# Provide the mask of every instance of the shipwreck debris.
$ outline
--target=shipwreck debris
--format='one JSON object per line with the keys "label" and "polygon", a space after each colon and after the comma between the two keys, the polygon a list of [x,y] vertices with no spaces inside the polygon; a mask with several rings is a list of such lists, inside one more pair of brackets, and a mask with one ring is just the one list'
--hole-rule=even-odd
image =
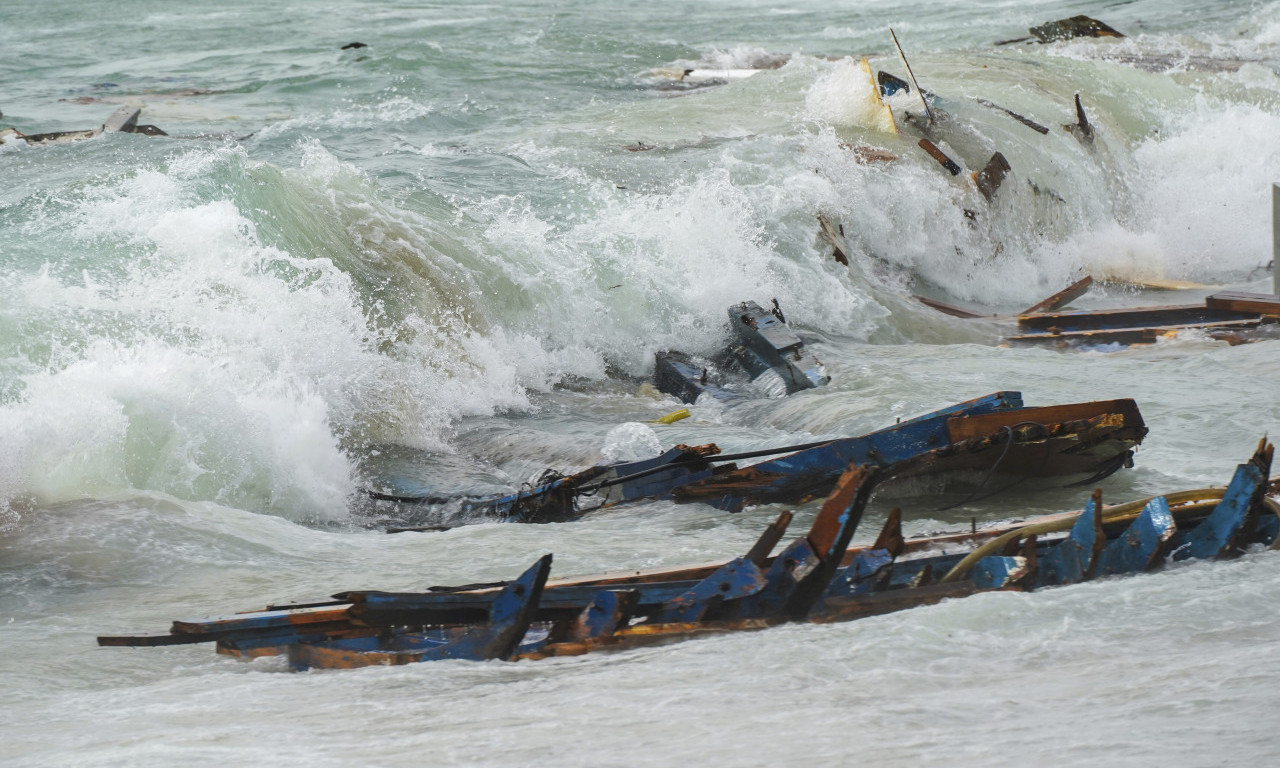
{"label": "shipwreck debris", "polygon": [[1209,295],[1199,304],[1164,305],[1087,310],[1073,310],[1065,308],[1086,293],[1095,282],[1087,276],[1012,317],[984,314],[921,296],[913,298],[940,312],[965,319],[984,318],[1014,326],[1004,337],[1007,342],[1048,344],[1061,347],[1107,344],[1147,344],[1191,330],[1203,332],[1210,337],[1236,343],[1280,335],[1280,296],[1236,291],[1222,291]]}
{"label": "shipwreck debris", "polygon": [[999,152],[995,152],[987,164],[982,170],[970,174],[971,180],[976,188],[989,204],[992,200],[1011,168],[1003,154]]}
{"label": "shipwreck debris", "polygon": [[670,497],[678,503],[702,502],[727,510],[736,510],[747,504],[803,502],[824,495],[848,463],[877,464],[886,467],[885,482],[923,476],[942,478],[974,471],[985,471],[987,479],[997,474],[1016,479],[1085,476],[1092,482],[1132,464],[1132,449],[1143,441],[1148,431],[1135,402],[1129,399],[1037,407],[1024,406],[1019,392],[999,392],[912,419],[863,436],[838,439],[806,447],[748,467],[723,470],[673,488]]}
{"label": "shipwreck debris", "polygon": [[729,327],[733,338],[716,361],[698,362],[690,355],[676,351],[662,351],[655,356],[655,387],[690,404],[705,393],[722,400],[744,397],[725,380],[725,374],[741,373],[754,382],[769,376],[774,382],[772,395],[783,396],[828,383],[829,379],[821,362],[808,351],[799,337],[787,326],[778,302],[774,298],[772,310],[765,310],[751,300],[728,308]]}
{"label": "shipwreck debris", "polygon": [[1029,36],[995,42],[996,46],[1027,42],[1046,44],[1076,38],[1124,38],[1123,34],[1103,22],[1085,15],[1078,15],[1070,18],[1047,22],[1036,27],[1029,28]]}
{"label": "shipwreck debris", "polygon": [[1263,438],[1250,461],[1238,466],[1227,488],[1183,491],[1105,508],[1097,490],[1081,512],[1053,515],[1011,525],[908,540],[902,537],[899,512],[891,513],[875,543],[862,547],[849,546],[872,492],[885,473],[875,467],[851,465],[844,471],[807,532],[770,557],[793,517],[784,511],[746,555],[724,563],[549,580],[550,554],[509,583],[438,588],[422,592],[345,591],[325,600],[215,618],[173,622],[167,634],[97,637],[100,647],[154,647],[212,642],[220,654],[243,658],[285,654],[292,669],[340,669],[446,659],[528,660],[634,647],[716,633],[759,630],[793,621],[824,623],[853,620],[992,590],[1030,591],[1073,584],[1104,576],[1142,573],[1172,560],[1231,558],[1253,543],[1273,546],[1280,536],[1280,505],[1266,495],[1274,448]]}
{"label": "shipwreck debris", "polygon": [[927,138],[921,138],[917,144],[953,176],[958,175],[961,171],[961,167],[938,147],[934,142]]}
{"label": "shipwreck debris", "polygon": [[[137,121],[141,112],[141,108],[125,106],[118,109],[109,116],[100,127],[94,129],[33,134],[25,134],[9,129],[11,138],[20,139],[31,145],[42,144],[51,144],[82,140],[95,137],[104,133],[134,133],[152,136],[165,136],[169,135],[155,125],[139,125]],[[0,144],[5,140],[5,134],[0,134]]]}
{"label": "shipwreck debris", "polygon": [[1050,129],[1020,114],[982,98],[977,98],[976,102],[983,106],[1002,112],[1022,124],[1043,135],[1047,135],[1050,131]]}
{"label": "shipwreck debris", "polygon": [[1080,95],[1077,93],[1074,98],[1074,103],[1076,115],[1076,123],[1063,124],[1063,128],[1074,136],[1084,144],[1092,144],[1094,136],[1094,132],[1081,103]]}
{"label": "shipwreck debris", "polygon": [[934,116],[923,91],[921,90],[903,50],[891,26],[889,30],[896,49],[903,64],[907,72],[909,79],[913,86],[927,117],[927,125],[932,126],[934,122]]}
{"label": "shipwreck debris", "polygon": [[[1037,407],[1024,406],[1020,392],[1005,391],[962,402],[860,436],[819,440],[809,443],[725,454],[713,443],[697,446],[678,445],[658,457],[634,462],[599,465],[567,475],[549,469],[534,487],[497,497],[459,499],[395,492],[392,488],[368,493],[373,499],[403,505],[456,505],[469,520],[530,523],[567,522],[599,510],[639,500],[671,499],[677,503],[703,502],[728,511],[765,503],[802,503],[826,494],[850,462],[886,467],[885,482],[928,476],[949,484],[953,479],[969,485],[974,472],[986,474],[978,489],[991,496],[1003,489],[981,487],[992,478],[1085,478],[1091,483],[1132,464],[1132,451],[1144,438],[1148,430],[1133,400],[1101,401]],[[441,529],[441,525],[404,525],[394,527],[394,532]],[[740,468],[737,462],[762,458],[766,460]]]}

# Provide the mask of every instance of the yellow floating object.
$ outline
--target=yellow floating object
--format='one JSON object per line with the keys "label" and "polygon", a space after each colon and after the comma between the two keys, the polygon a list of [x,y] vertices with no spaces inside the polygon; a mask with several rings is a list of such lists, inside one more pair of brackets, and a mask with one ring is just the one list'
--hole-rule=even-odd
{"label": "yellow floating object", "polygon": [[658,424],[671,424],[691,416],[690,411],[686,408],[682,408],[659,418],[651,422]]}
{"label": "yellow floating object", "polygon": [[898,134],[898,129],[891,108],[882,101],[878,84],[866,57],[862,57],[860,61],[860,67],[867,77],[871,87],[868,108],[870,113],[874,118],[875,123],[873,127],[883,132]]}

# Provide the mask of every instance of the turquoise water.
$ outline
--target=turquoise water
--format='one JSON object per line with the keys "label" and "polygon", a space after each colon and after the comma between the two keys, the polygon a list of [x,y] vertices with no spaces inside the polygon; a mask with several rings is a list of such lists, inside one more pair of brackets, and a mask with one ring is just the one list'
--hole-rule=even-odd
{"label": "turquoise water", "polygon": [[[918,292],[998,313],[1020,310],[1085,274],[1113,279],[1079,304],[1189,303],[1216,289],[1271,290],[1270,184],[1280,178],[1280,6],[1273,3],[719,3],[263,4],[55,3],[0,6],[0,126],[28,133],[92,128],[125,104],[170,136],[113,135],[51,146],[0,144],[0,629],[4,762],[19,765],[293,762],[395,765],[423,762],[668,764],[678,759],[753,765],[779,761],[986,764],[1014,753],[1063,764],[1218,765],[1220,754],[1260,763],[1280,752],[1264,713],[1274,707],[1278,561],[1269,555],[1030,595],[995,595],[840,627],[800,627],[624,654],[523,665],[455,664],[290,676],[266,660],[242,665],[200,649],[96,649],[95,634],[163,630],[171,620],[362,588],[402,589],[510,577],[543,552],[556,552],[556,575],[724,558],[743,551],[778,510],[764,506],[736,516],[656,502],[555,526],[472,525],[443,533],[388,537],[366,527],[371,510],[360,492],[394,469],[443,494],[513,490],[550,467],[571,471],[627,450],[626,429],[681,407],[644,387],[656,350],[716,351],[730,303],[775,299],[833,376],[826,390],[726,407],[699,403],[688,421],[648,428],[660,446],[714,442],[728,452],[864,432],[958,400],[1014,388],[1032,405],[1134,396],[1152,430],[1134,468],[1105,482],[1109,501],[1221,482],[1280,421],[1278,341],[1234,347],[1190,333],[1148,348],[1071,352],[1003,346],[997,325],[961,323],[910,300]],[[856,61],[905,76],[887,29],[897,32],[922,87],[937,95],[943,148],[970,171],[1000,150],[1013,169],[991,205],[917,148],[909,130],[888,134],[866,104],[870,88]],[[1080,504],[1087,488],[993,498],[947,514],[919,498],[911,530],[1061,510]],[[993,47],[1033,25],[1082,12],[1128,33],[1126,39]],[[723,84],[675,84],[665,70],[750,68],[787,60],[781,67]],[[843,223],[852,259],[840,266],[817,236],[818,213]],[[1078,93],[1098,134],[1091,148],[1064,131]],[[1141,292],[1124,281],[1194,282],[1181,293]],[[976,101],[984,98],[1051,128],[1045,136]],[[891,162],[859,163],[856,145],[895,155]],[[888,100],[899,119],[919,104],[902,94]]]}

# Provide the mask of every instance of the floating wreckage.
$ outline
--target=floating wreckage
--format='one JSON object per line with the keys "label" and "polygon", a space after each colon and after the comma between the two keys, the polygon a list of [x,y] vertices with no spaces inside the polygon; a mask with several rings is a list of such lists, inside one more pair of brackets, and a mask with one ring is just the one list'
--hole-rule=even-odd
{"label": "floating wreckage", "polygon": [[1153,570],[1170,560],[1232,558],[1255,544],[1276,547],[1280,532],[1280,505],[1265,495],[1274,449],[1264,438],[1253,457],[1237,469],[1227,488],[1186,491],[1104,508],[1099,490],[1080,513],[1060,514],[1011,525],[911,540],[901,535],[901,511],[894,509],[873,545],[849,547],[873,488],[886,472],[874,466],[853,466],[844,471],[808,531],[771,556],[793,517],[784,511],[747,554],[724,563],[550,581],[551,555],[547,554],[512,582],[431,588],[423,592],[346,591],[319,602],[278,606],[223,618],[179,620],[163,635],[98,636],[98,645],[146,647],[214,642],[219,653],[244,659],[283,654],[292,670],[341,669],[448,659],[527,660],[630,648],[721,633],[763,629],[791,622],[829,623],[894,612],[993,590],[1028,591]]}
{"label": "floating wreckage", "polygon": [[102,125],[95,129],[32,134],[24,134],[13,129],[0,130],[0,145],[9,141],[22,141],[32,145],[52,144],[83,140],[95,137],[105,133],[135,133],[150,136],[167,136],[168,134],[154,125],[139,125],[137,121],[141,112],[141,108],[125,106],[118,109],[110,115]]}
{"label": "floating wreckage", "polygon": [[[977,488],[991,496],[1003,489],[985,489],[985,483],[995,476],[1020,482],[1028,478],[1062,478],[1091,483],[1132,464],[1133,450],[1149,432],[1135,402],[1128,399],[1036,407],[1024,406],[1020,392],[1005,391],[963,402],[860,436],[724,455],[715,444],[692,447],[681,445],[646,461],[596,466],[568,476],[550,471],[536,487],[499,497],[463,500],[397,493],[392,487],[369,493],[374,499],[408,505],[460,504],[465,517],[476,520],[536,523],[570,521],[597,510],[643,499],[669,499],[677,503],[706,503],[729,512],[764,503],[802,503],[827,495],[849,464],[882,467],[881,485],[921,476],[969,483],[976,474],[982,476]],[[437,530],[441,527],[402,525],[388,531]],[[738,461],[768,457],[764,462],[739,468]]]}
{"label": "floating wreckage", "polygon": [[733,339],[726,350],[713,361],[700,362],[692,356],[676,350],[656,353],[654,383],[658,390],[688,403],[694,403],[704,394],[720,400],[744,398],[744,393],[734,390],[726,381],[733,374],[742,374],[774,396],[784,396],[807,389],[825,386],[830,380],[822,363],[805,348],[803,342],[788,326],[778,303],[774,298],[771,310],[765,310],[751,300],[728,308],[729,324]]}
{"label": "floating wreckage", "polygon": [[1029,29],[1029,36],[995,42],[997,46],[1021,43],[1030,43],[1047,44],[1077,38],[1125,38],[1123,34],[1103,22],[1084,15],[1049,22]]}
{"label": "floating wreckage", "polygon": [[1280,336],[1280,296],[1236,291],[1223,291],[1208,295],[1202,303],[1070,311],[1066,307],[1089,290],[1094,280],[1086,276],[1062,291],[1013,316],[988,315],[931,298],[915,296],[917,300],[943,313],[966,319],[985,319],[1016,327],[1002,336],[1006,342],[1044,344],[1062,347],[1113,344],[1150,344],[1186,331],[1201,332],[1212,338],[1238,343]]}

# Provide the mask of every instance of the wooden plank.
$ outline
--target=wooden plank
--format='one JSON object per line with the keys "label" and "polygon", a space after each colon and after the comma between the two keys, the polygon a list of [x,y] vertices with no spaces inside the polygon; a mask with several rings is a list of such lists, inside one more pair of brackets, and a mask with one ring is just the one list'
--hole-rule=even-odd
{"label": "wooden plank", "polygon": [[1046,425],[1087,420],[1110,414],[1120,414],[1125,426],[1144,426],[1144,422],[1134,399],[1122,399],[1026,408],[1010,411],[953,417],[948,420],[947,426],[950,439],[953,443],[973,438],[990,436],[1005,427],[1011,427],[1028,421]]}
{"label": "wooden plank", "polygon": [[820,226],[820,236],[833,248],[833,257],[839,264],[849,265],[848,248],[844,240],[842,226],[832,220],[824,214],[818,214],[818,219]]}
{"label": "wooden plank", "polygon": [[1112,330],[1157,327],[1190,326],[1224,322],[1258,320],[1258,314],[1209,307],[1199,304],[1189,304],[1093,310],[1072,310],[1021,315],[1018,319],[1018,328],[1028,331],[1037,330],[1063,333],[1094,330]]}
{"label": "wooden plank", "polygon": [[1156,497],[1146,504],[1142,512],[1129,526],[1121,536],[1108,543],[1099,557],[1097,572],[1098,576],[1139,572],[1149,570],[1162,563],[1168,551],[1170,541],[1177,531],[1169,506],[1163,497]]}
{"label": "wooden plank", "polygon": [[1094,281],[1090,275],[1085,277],[1062,290],[1045,299],[1020,313],[1022,315],[1051,312],[1058,310],[1074,301],[1088,291]]}
{"label": "wooden plank", "polygon": [[1026,117],[983,98],[979,98],[975,100],[982,105],[1003,112],[1017,121],[1043,135],[1050,133],[1048,128]]}
{"label": "wooden plank", "polygon": [[1251,312],[1268,315],[1280,315],[1280,295],[1232,291],[1223,291],[1209,296],[1205,299],[1205,305],[1210,308],[1230,310],[1240,312]]}
{"label": "wooden plank", "polygon": [[957,317],[968,319],[987,317],[992,317],[995,315],[987,315],[934,299],[918,295],[912,295],[914,299],[940,312]]}
{"label": "wooden plank", "polygon": [[927,138],[921,138],[917,144],[923,149],[941,165],[954,176],[959,174],[961,170],[960,166],[948,156],[935,144]]}
{"label": "wooden plank", "polygon": [[975,186],[989,204],[992,200],[1011,168],[1006,158],[999,152],[995,152],[985,167],[980,171],[971,173],[970,177]]}
{"label": "wooden plank", "polygon": [[1254,320],[1225,321],[1210,323],[1191,323],[1187,324],[1073,331],[1039,331],[1005,337],[1005,341],[1029,343],[1061,343],[1074,342],[1102,344],[1113,343],[1127,344],[1144,343],[1153,343],[1162,337],[1174,335],[1182,331],[1193,330],[1202,330],[1211,334],[1235,330],[1243,331],[1257,328],[1262,321]]}

